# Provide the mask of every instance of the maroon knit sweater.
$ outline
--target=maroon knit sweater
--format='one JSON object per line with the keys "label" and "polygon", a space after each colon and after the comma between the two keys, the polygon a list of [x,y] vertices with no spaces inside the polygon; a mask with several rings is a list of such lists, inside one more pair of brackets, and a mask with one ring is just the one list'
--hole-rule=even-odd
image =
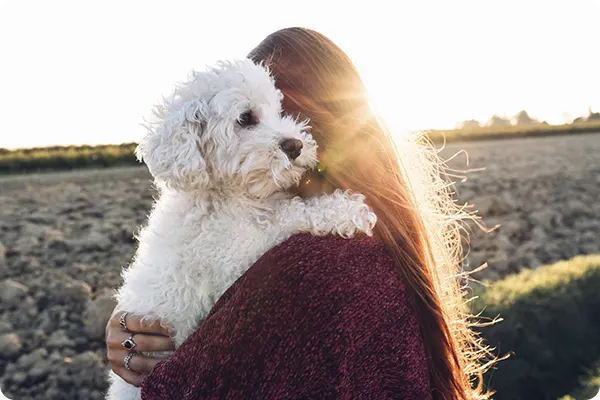
{"label": "maroon knit sweater", "polygon": [[223,294],[199,329],[168,359],[158,364],[142,384],[142,400],[188,399],[430,399],[432,395],[422,339],[415,311],[408,302],[404,286],[397,274],[392,260],[380,241],[365,236],[348,240],[337,237],[315,237],[308,234],[294,236],[267,252],[238,280]]}

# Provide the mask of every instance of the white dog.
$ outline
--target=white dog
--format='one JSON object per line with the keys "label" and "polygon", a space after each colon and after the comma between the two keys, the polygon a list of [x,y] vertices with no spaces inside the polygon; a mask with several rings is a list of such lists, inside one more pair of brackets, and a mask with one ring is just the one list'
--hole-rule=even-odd
{"label": "white dog", "polygon": [[[362,195],[337,192],[305,200],[291,196],[284,190],[299,183],[303,174],[317,164],[316,145],[305,124],[281,113],[282,97],[267,69],[248,60],[232,62],[222,62],[204,72],[193,72],[188,81],[178,85],[173,95],[154,110],[156,120],[148,125],[148,133],[136,150],[137,157],[146,163],[160,192],[146,227],[138,234],[139,246],[132,265],[123,272],[124,282],[117,295],[118,309],[165,322],[174,328],[174,340],[177,347],[196,329],[225,290],[268,250],[296,233],[307,232],[318,235],[333,234],[350,237],[359,232],[371,233],[376,220],[375,214],[364,204]],[[108,399],[139,399],[140,391],[112,373]]]}

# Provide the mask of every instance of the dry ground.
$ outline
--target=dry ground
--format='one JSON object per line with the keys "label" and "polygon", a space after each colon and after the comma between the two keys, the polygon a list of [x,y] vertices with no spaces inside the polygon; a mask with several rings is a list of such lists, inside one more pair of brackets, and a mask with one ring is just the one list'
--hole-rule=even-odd
{"label": "dry ground", "polygon": [[[143,223],[152,203],[150,179],[143,167],[0,178],[0,378],[3,392],[14,399],[100,399],[106,386],[103,336],[105,321],[113,306],[109,291],[118,285],[120,269],[131,259],[135,249],[132,233]],[[498,231],[486,235],[474,228],[471,240],[470,266],[488,261],[491,266],[479,276],[494,279],[525,267],[532,267],[581,254],[600,252],[600,134],[580,135],[451,144],[443,153],[446,157],[461,149],[468,150],[471,168],[487,167],[485,171],[470,173],[468,181],[457,184],[458,200],[475,204],[488,226],[503,224]],[[449,164],[456,168],[465,168],[465,157],[459,156]]]}

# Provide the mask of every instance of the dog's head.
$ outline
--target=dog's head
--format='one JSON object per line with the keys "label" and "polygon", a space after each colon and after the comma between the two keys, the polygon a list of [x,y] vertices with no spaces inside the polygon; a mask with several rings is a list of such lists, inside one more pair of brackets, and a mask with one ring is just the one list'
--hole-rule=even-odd
{"label": "dog's head", "polygon": [[275,192],[297,185],[306,170],[314,168],[316,164],[316,143],[308,132],[306,122],[300,122],[282,113],[282,94],[275,86],[275,82],[266,68],[245,59],[232,62],[221,62],[206,71],[192,72],[188,80],[177,85],[173,94],[154,109],[154,120],[146,124],[148,133],[136,149],[136,155],[140,161],[145,162],[157,182],[177,191],[190,192],[206,189],[225,189],[239,191],[256,198],[263,198]]}

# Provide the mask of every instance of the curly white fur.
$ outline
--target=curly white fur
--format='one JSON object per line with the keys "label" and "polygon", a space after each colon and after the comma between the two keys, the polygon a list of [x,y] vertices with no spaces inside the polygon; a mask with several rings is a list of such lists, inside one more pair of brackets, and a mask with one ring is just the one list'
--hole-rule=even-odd
{"label": "curly white fur", "polygon": [[[203,72],[193,72],[189,80],[177,86],[173,95],[154,110],[155,120],[148,124],[149,133],[140,144],[135,154],[148,165],[160,193],[146,225],[138,235],[139,246],[133,262],[123,273],[124,283],[118,293],[118,309],[141,315],[150,320],[161,320],[173,327],[175,344],[179,346],[200,324],[220,296],[265,252],[296,233],[307,232],[317,235],[336,234],[348,238],[361,231],[371,235],[376,218],[361,195],[338,191],[306,200],[291,196],[284,190],[298,184],[303,174],[316,166],[316,143],[307,131],[306,123],[297,121],[281,113],[281,95],[267,69],[247,60],[223,62]],[[108,399],[140,399],[140,392],[111,372]],[[292,160],[280,147],[281,141],[287,138],[301,139],[303,146],[300,156]],[[250,110],[257,119],[251,127],[239,125],[240,115]]]}

